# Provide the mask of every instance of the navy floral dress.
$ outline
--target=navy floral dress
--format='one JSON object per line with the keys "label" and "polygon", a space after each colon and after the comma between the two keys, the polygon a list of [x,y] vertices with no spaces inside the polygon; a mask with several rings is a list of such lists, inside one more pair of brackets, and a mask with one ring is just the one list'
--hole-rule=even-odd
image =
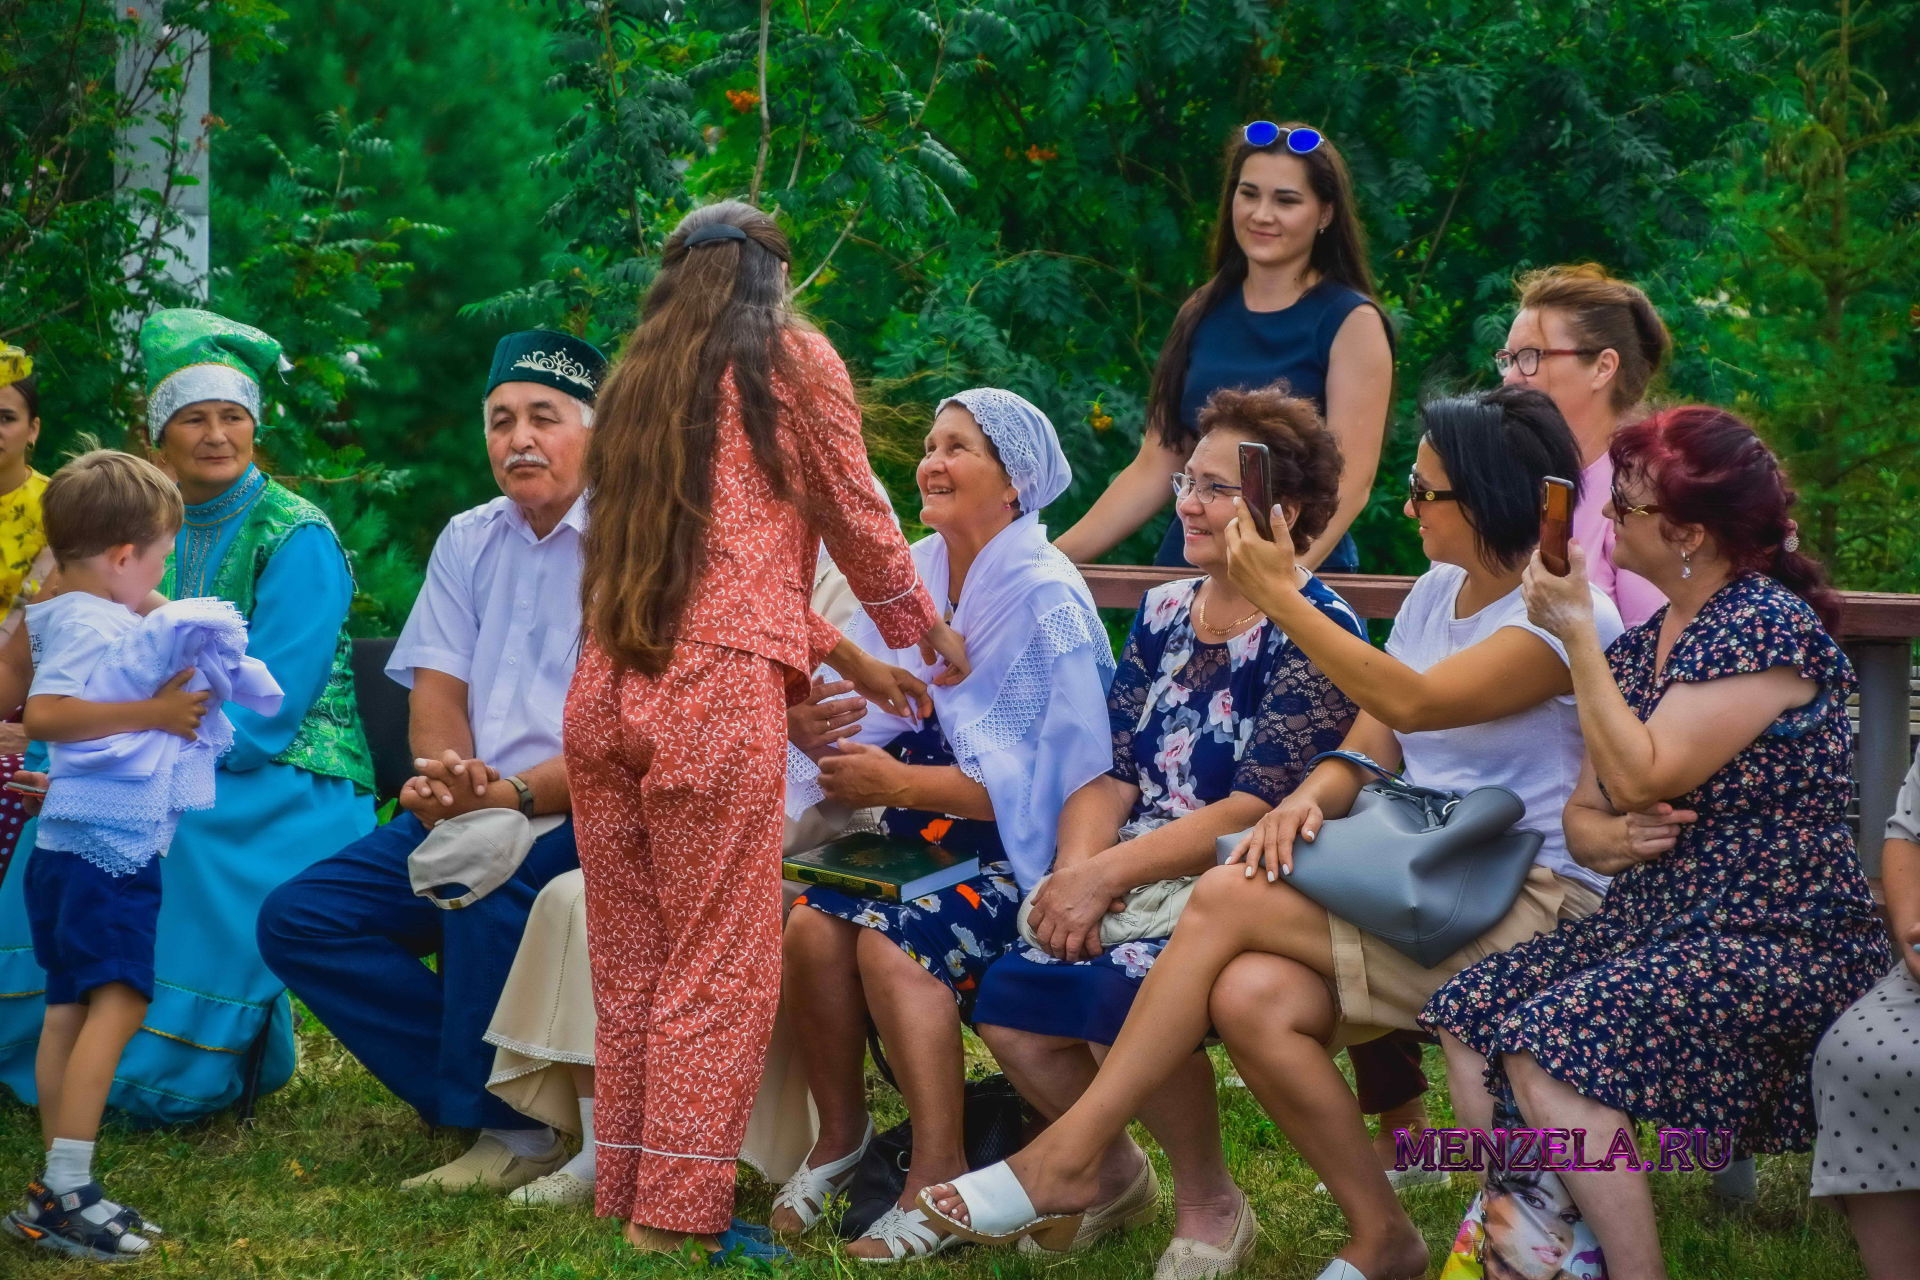
{"label": "navy floral dress", "polygon": [[[1148,593],[1136,617],[1108,695],[1114,764],[1108,775],[1139,788],[1140,794],[1119,837],[1126,841],[1240,791],[1276,806],[1304,777],[1308,759],[1340,746],[1357,708],[1268,620],[1222,644],[1201,643],[1193,631],[1191,611],[1202,578],[1168,583]],[[1168,939],[1131,940],[1088,960],[1066,963],[1016,939],[1012,950],[989,969],[974,1011],[974,1022],[1109,1044],[1118,1033],[1137,991]],[[1338,595],[1315,577],[1304,592],[1323,613],[1364,639],[1364,625]]]}
{"label": "navy floral dress", "polygon": [[[885,935],[954,993],[965,1017],[985,969],[1017,940],[1017,914],[1020,892],[993,822],[892,807],[881,812],[879,829],[893,838],[937,843],[956,853],[979,858],[981,874],[936,893],[901,904],[856,896],[813,885],[796,902]],[[954,765],[957,759],[940,730],[937,717],[929,715],[918,730],[898,735],[884,749],[909,765]]]}
{"label": "navy floral dress", "polygon": [[1626,702],[1644,722],[1669,687],[1793,665],[1821,688],[1810,704],[1787,712],[1697,790],[1672,803],[1700,814],[1666,855],[1616,875],[1598,912],[1464,969],[1434,995],[1421,1019],[1489,1057],[1488,1090],[1510,1098],[1499,1054],[1530,1053],[1551,1076],[1639,1121],[1663,1127],[1733,1130],[1741,1154],[1807,1149],[1814,1135],[1810,1082],[1811,1055],[1824,1029],[1877,980],[1890,963],[1884,929],[1855,853],[1847,809],[1852,796],[1852,736],[1844,705],[1856,682],[1847,660],[1809,606],[1772,578],[1749,573],[1721,588],[1677,639],[1662,671],[1653,660],[1663,612],[1618,638],[1608,655]]}

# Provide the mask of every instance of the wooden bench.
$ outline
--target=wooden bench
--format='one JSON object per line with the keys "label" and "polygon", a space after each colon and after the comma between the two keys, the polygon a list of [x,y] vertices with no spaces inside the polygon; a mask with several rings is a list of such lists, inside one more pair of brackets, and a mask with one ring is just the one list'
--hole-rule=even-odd
{"label": "wooden bench", "polygon": [[[1843,591],[1844,611],[1839,637],[1859,677],[1855,771],[1859,794],[1858,847],[1869,876],[1878,878],[1883,829],[1913,754],[1912,726],[1920,720],[1914,704],[1913,644],[1920,635],[1920,595]],[[1161,583],[1192,576],[1193,570],[1143,566],[1081,565],[1097,604],[1104,608],[1136,609],[1144,592]],[[1322,579],[1366,619],[1390,619],[1396,614],[1414,579],[1406,576],[1328,574]]]}

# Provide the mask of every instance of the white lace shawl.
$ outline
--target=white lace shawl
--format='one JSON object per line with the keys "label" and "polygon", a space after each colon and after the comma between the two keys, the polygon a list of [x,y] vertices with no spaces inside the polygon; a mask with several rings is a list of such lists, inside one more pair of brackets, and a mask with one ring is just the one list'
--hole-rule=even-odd
{"label": "white lace shawl", "polygon": [[[1114,668],[1111,646],[1080,573],[1049,541],[1036,513],[1020,517],[987,544],[969,572],[951,624],[966,638],[972,673],[956,686],[931,688],[939,723],[961,769],[988,790],[1002,842],[1022,889],[1030,889],[1052,864],[1060,809],[1073,791],[1112,768],[1111,735],[1105,696]],[[889,650],[864,614],[856,614],[844,630],[849,639],[870,653],[926,677],[931,671],[916,649]],[[787,813],[794,818],[823,799],[813,761],[789,746]],[[923,581],[936,600],[945,598],[949,568],[945,542],[937,533],[915,543],[912,550]],[[916,725],[871,706],[854,740],[881,746]]]}

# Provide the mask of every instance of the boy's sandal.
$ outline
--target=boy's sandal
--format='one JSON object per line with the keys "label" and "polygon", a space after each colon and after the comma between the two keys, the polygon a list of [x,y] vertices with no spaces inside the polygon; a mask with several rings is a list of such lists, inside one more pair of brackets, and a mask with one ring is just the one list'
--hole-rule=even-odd
{"label": "boy's sandal", "polygon": [[120,1244],[122,1237],[150,1229],[135,1210],[124,1208],[103,1223],[89,1222],[81,1212],[104,1198],[104,1190],[97,1181],[57,1196],[38,1181],[28,1184],[28,1206],[34,1213],[29,1218],[22,1209],[5,1218],[5,1228],[9,1234],[51,1251],[102,1263],[119,1263],[137,1260],[145,1250],[122,1250]]}
{"label": "boy's sandal", "polygon": [[1007,1245],[1029,1234],[1045,1250],[1059,1252],[1069,1251],[1084,1214],[1039,1214],[1010,1165],[1003,1161],[959,1177],[947,1184],[967,1208],[969,1221],[962,1223],[942,1212],[935,1203],[933,1186],[922,1190],[916,1200],[920,1209],[952,1234],[978,1243]]}
{"label": "boy's sandal", "polygon": [[895,1205],[882,1214],[859,1239],[877,1241],[887,1246],[888,1256],[847,1255],[862,1263],[888,1264],[931,1257],[960,1242],[961,1237],[935,1230],[927,1214],[919,1208],[903,1209]]}

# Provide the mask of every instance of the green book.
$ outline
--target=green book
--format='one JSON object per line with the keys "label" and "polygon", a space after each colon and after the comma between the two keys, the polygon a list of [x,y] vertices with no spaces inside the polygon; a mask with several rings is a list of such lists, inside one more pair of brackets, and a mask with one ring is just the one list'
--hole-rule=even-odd
{"label": "green book", "polygon": [[903,902],[934,893],[978,875],[979,858],[961,855],[936,844],[899,839],[875,833],[863,833],[845,837],[783,860],[783,874],[787,879],[890,902]]}

